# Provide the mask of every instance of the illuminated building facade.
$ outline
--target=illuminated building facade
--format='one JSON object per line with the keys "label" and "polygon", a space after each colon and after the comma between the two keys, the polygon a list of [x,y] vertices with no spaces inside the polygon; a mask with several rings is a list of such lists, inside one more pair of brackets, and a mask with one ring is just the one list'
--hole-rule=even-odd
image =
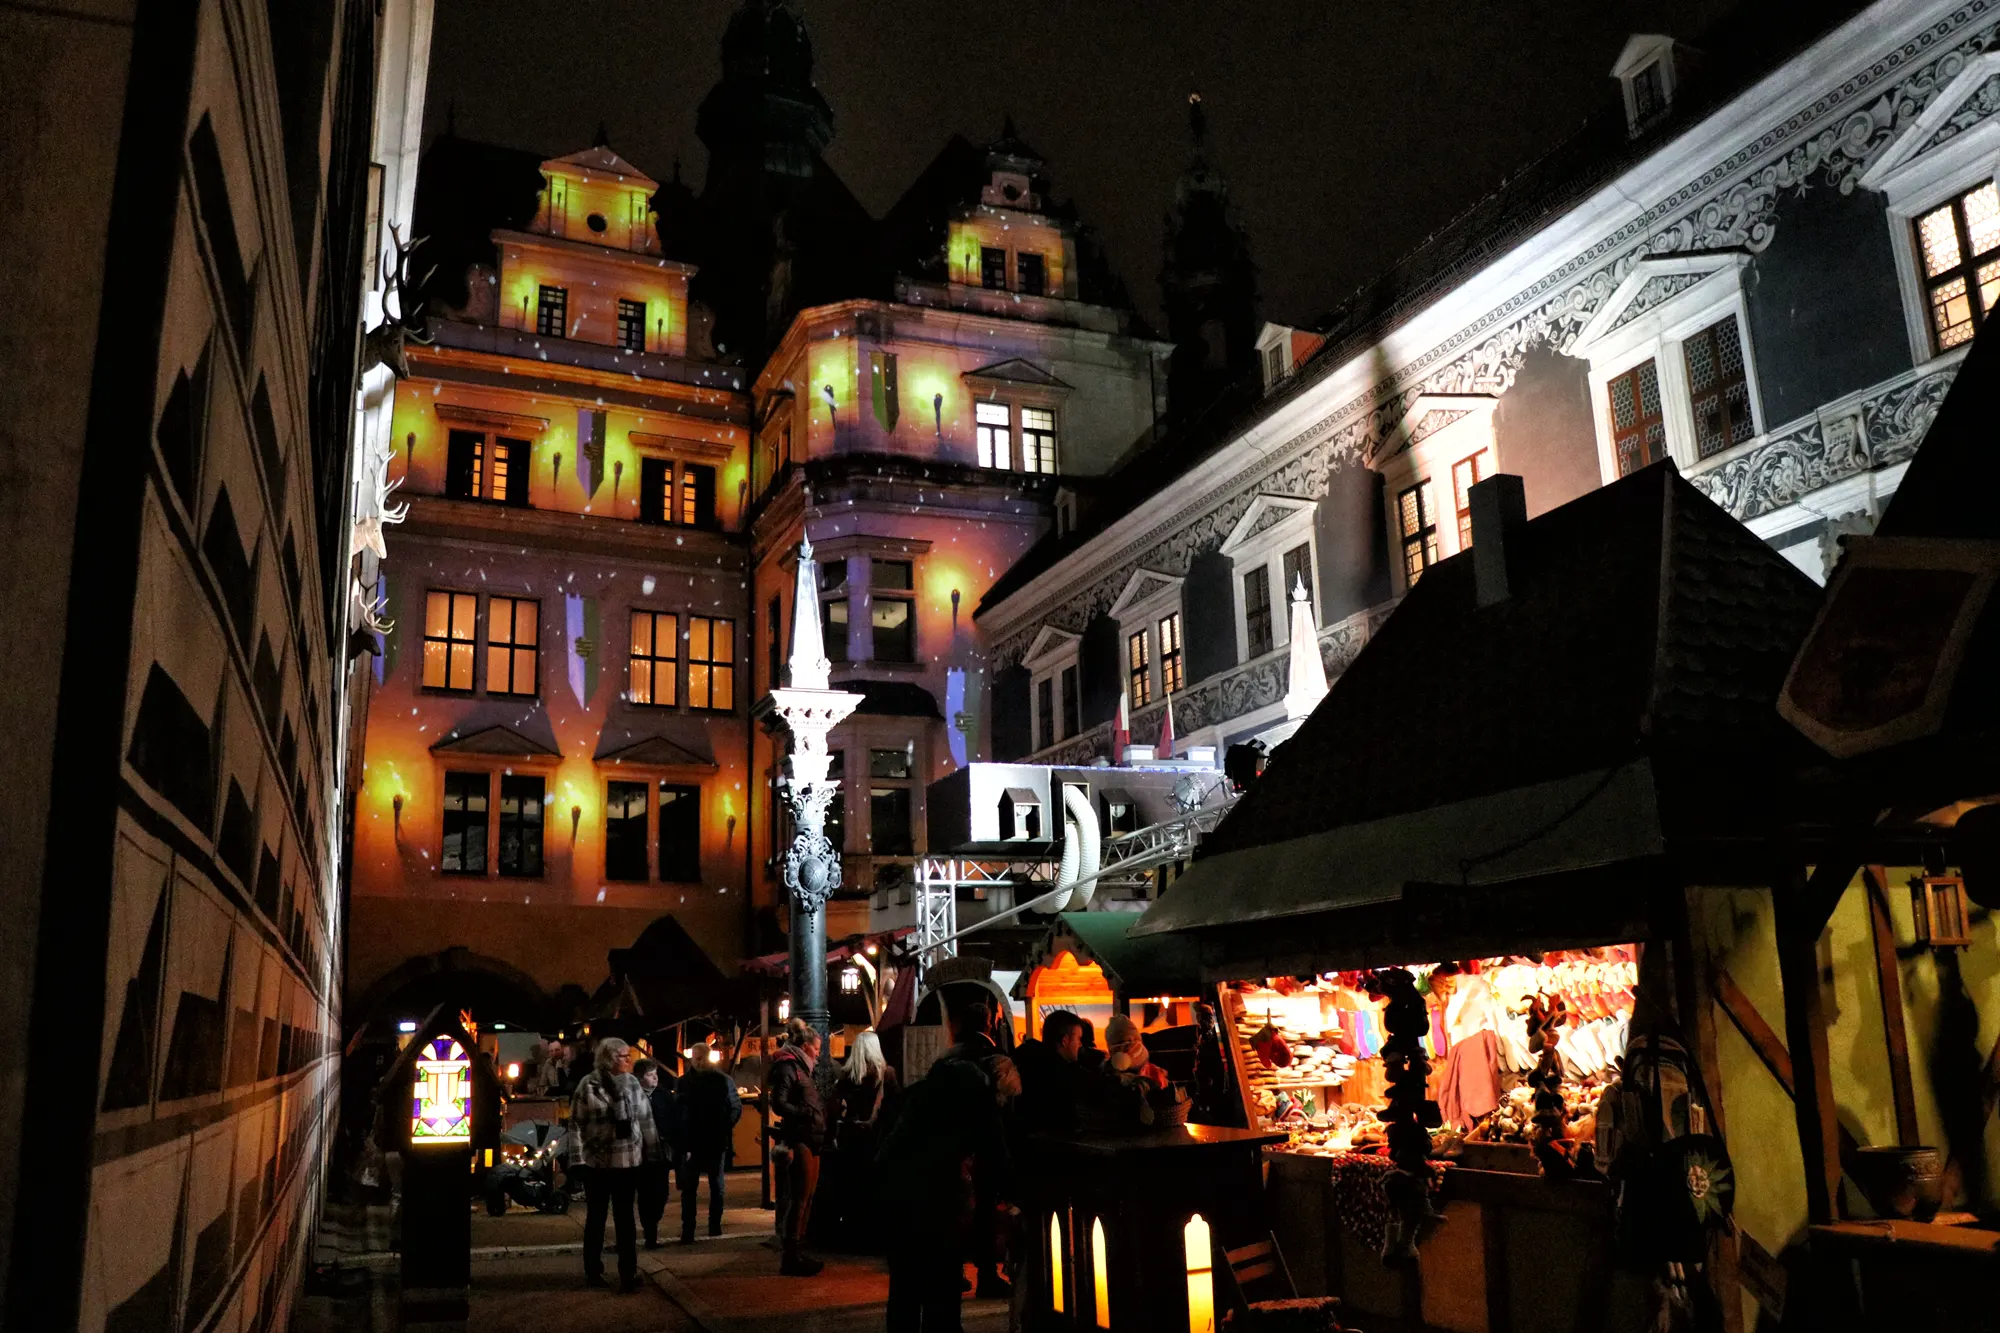
{"label": "illuminated building facade", "polygon": [[[981,175],[959,172],[964,194],[937,216],[938,251],[895,283],[893,300],[846,301],[801,312],[753,385],[756,444],[750,475],[754,514],[749,536],[755,605],[762,612],[752,669],[758,695],[773,685],[786,657],[793,550],[809,536],[820,568],[821,618],[835,687],[862,692],[864,701],[828,742],[844,785],[828,831],[845,857],[845,897],[831,907],[829,933],[865,926],[868,894],[883,908],[909,907],[909,868],[924,844],[926,784],[991,751],[995,741],[988,711],[987,653],[970,615],[987,588],[1051,526],[1065,497],[1107,473],[1151,432],[1165,409],[1167,345],[1133,332],[1129,312],[1087,300],[1075,224],[1048,209],[1044,161],[1010,132],[976,157]],[[753,828],[762,904],[776,908],[771,847],[781,844],[772,741],[757,737]]]}
{"label": "illuminated building facade", "polygon": [[717,957],[738,955],[745,922],[749,619],[741,532],[750,449],[742,370],[687,357],[691,266],[663,255],[651,202],[657,185],[603,144],[542,163],[533,210],[490,233],[492,264],[472,267],[463,305],[433,311],[429,344],[407,348],[409,373],[396,387],[386,475],[407,517],[387,531],[383,613],[395,626],[379,640],[356,825],[348,982],[357,1020],[398,1016],[437,997],[423,989],[452,948],[516,986],[512,1001],[483,1016],[525,1024],[543,1018],[547,997],[565,983],[596,985],[609,954],[668,912]]}
{"label": "illuminated building facade", "polygon": [[336,1106],[348,706],[350,453],[372,261],[396,202],[380,189],[390,144],[421,119],[431,11],[429,0],[170,0],[114,10],[13,6],[0,11],[0,78],[10,110],[0,161],[7,181],[40,183],[0,200],[12,297],[0,321],[10,371],[0,383],[9,608],[4,760],[10,811],[0,823],[0,1014],[0,1253],[9,1326],[88,1330],[282,1329],[291,1326]]}
{"label": "illuminated building facade", "polygon": [[1662,35],[1633,36],[1611,72],[1605,113],[1418,248],[1314,330],[1263,325],[1246,400],[1170,434],[1089,495],[1075,531],[1054,533],[999,580],[974,617],[991,650],[991,727],[1001,758],[1077,764],[1108,753],[1119,693],[1132,699],[1132,740],[1152,742],[1171,698],[1179,741],[1224,746],[1266,734],[1285,719],[1290,594],[1304,587],[1329,677],[1336,677],[1425,570],[1470,548],[1469,487],[1498,471],[1520,475],[1534,515],[1647,465],[1670,460],[1695,487],[1815,578],[1825,578],[1843,534],[1871,531],[1978,328],[2000,301],[2000,24],[1987,6],[1842,2],[1811,18],[1745,11],[1688,47]]}

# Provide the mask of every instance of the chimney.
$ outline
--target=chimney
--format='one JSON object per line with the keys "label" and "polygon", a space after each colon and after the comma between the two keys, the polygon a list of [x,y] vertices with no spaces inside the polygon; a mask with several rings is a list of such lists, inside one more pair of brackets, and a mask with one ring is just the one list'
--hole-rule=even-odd
{"label": "chimney", "polygon": [[1518,563],[1515,550],[1527,521],[1523,480],[1519,475],[1499,474],[1476,483],[1468,492],[1477,605],[1483,608],[1505,601],[1514,593],[1517,580],[1513,572]]}

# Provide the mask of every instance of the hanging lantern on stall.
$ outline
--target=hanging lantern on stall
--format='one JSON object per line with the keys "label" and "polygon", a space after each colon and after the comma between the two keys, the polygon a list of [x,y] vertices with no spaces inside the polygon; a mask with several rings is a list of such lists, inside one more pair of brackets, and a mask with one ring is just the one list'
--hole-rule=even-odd
{"label": "hanging lantern on stall", "polygon": [[1926,875],[1911,881],[1913,915],[1917,943],[1933,948],[1963,947],[1971,944],[1969,916],[1963,879],[1954,875]]}
{"label": "hanging lantern on stall", "polygon": [[1191,1216],[1184,1229],[1187,1281],[1188,1333],[1214,1333],[1216,1326],[1214,1304],[1213,1261],[1210,1224],[1197,1212]]}

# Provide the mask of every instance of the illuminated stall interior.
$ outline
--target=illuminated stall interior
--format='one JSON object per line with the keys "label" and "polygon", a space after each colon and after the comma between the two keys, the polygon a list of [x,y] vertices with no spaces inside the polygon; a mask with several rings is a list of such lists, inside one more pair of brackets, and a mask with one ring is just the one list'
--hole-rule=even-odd
{"label": "illuminated stall interior", "polygon": [[1047,1015],[1058,1010],[1072,1011],[1092,1024],[1099,1046],[1111,1015],[1126,1012],[1146,1034],[1195,1024],[1194,1003],[1212,992],[1200,983],[1197,961],[1186,946],[1174,938],[1131,939],[1126,932],[1139,916],[1132,912],[1100,911],[1060,913],[1016,984],[1015,997],[1025,1001],[1029,1036],[1038,1038]]}

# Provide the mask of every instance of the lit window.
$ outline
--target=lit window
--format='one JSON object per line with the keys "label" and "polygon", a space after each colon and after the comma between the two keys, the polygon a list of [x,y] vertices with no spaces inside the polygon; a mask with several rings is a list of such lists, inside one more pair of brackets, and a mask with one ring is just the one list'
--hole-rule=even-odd
{"label": "lit window", "polygon": [[676,614],[640,610],[632,612],[628,694],[632,704],[670,706],[676,702],[676,672],[678,649],[678,623]]}
{"label": "lit window", "polygon": [[490,435],[473,430],[452,430],[448,433],[446,494],[454,498],[484,500],[523,506],[527,500],[527,469],[531,446],[528,440]]}
{"label": "lit window", "polygon": [[1053,411],[1024,407],[1021,411],[1020,449],[1022,470],[1031,473],[1053,474],[1057,471],[1056,454],[1056,423]]}
{"label": "lit window", "polygon": [[647,806],[648,784],[644,782],[612,781],[607,784],[605,823],[605,877],[611,881],[645,882],[648,878],[647,833]]}
{"label": "lit window", "polygon": [[470,691],[473,687],[475,640],[476,596],[432,590],[427,596],[423,660],[423,686],[428,689]]}
{"label": "lit window", "polygon": [[1611,380],[1608,387],[1615,457],[1619,476],[1625,476],[1666,456],[1664,419],[1656,363],[1650,359],[1633,369]]}
{"label": "lit window", "polygon": [[1969,341],[2000,300],[2000,188],[1990,181],[1917,218],[1915,227],[1934,345],[1939,353]]}
{"label": "lit window", "polygon": [[1247,637],[1247,656],[1254,658],[1270,652],[1274,645],[1272,613],[1268,566],[1260,565],[1242,574],[1242,579]]}
{"label": "lit window", "polygon": [[446,874],[484,874],[486,866],[489,775],[483,772],[447,772],[444,776],[443,839],[440,867]]}
{"label": "lit window", "polygon": [[982,402],[975,404],[975,417],[978,465],[982,467],[1005,469],[1011,468],[1010,432],[1010,407],[1005,403]]}
{"label": "lit window", "polygon": [[1698,457],[1706,458],[1750,439],[1755,431],[1747,384],[1742,343],[1737,318],[1733,314],[1688,339],[1684,346]]}
{"label": "lit window", "polygon": [[619,346],[630,351],[643,352],[645,347],[647,306],[645,302],[629,300],[620,298],[617,305],[617,333]]}
{"label": "lit window", "polygon": [[1181,614],[1174,612],[1159,620],[1160,663],[1163,692],[1170,695],[1182,689],[1185,683],[1181,631]]}
{"label": "lit window", "polygon": [[565,337],[567,332],[566,307],[568,294],[564,288],[546,285],[539,286],[536,320],[537,334],[559,338]]}
{"label": "lit window", "polygon": [[1024,252],[1017,255],[1016,264],[1019,289],[1021,293],[1032,296],[1043,296],[1046,292],[1046,270],[1044,258],[1040,253]]}
{"label": "lit window", "polygon": [[688,619],[688,702],[691,707],[727,711],[734,708],[734,620],[690,615]]}
{"label": "lit window", "polygon": [[501,776],[498,827],[498,870],[501,875],[535,877],[543,874],[543,834],[545,790],[544,778],[536,775],[507,774]]}
{"label": "lit window", "polygon": [[713,529],[716,525],[715,492],[715,467],[706,464],[679,463],[667,458],[648,456],[641,459],[640,519],[644,522]]}
{"label": "lit window", "polygon": [[661,782],[659,789],[659,854],[660,878],[665,882],[698,883],[701,879],[700,856],[701,852],[700,791],[698,786]]}
{"label": "lit window", "polygon": [[1007,285],[1006,279],[1007,269],[1007,253],[1004,248],[992,247],[981,247],[981,275],[983,288],[994,290],[1004,290]]}
{"label": "lit window", "polygon": [[494,596],[488,600],[488,656],[486,689],[489,694],[531,696],[537,694],[538,601]]}
{"label": "lit window", "polygon": [[1427,480],[1403,491],[1398,498],[1398,523],[1408,584],[1413,587],[1425,569],[1436,562],[1439,554],[1431,487]]}
{"label": "lit window", "polygon": [[1150,656],[1147,632],[1143,630],[1128,637],[1128,695],[1130,707],[1135,709],[1143,707],[1150,702]]}
{"label": "lit window", "polygon": [[1470,549],[1472,545],[1472,527],[1469,503],[1469,492],[1473,485],[1490,475],[1489,451],[1482,450],[1452,465],[1453,492],[1460,550]]}

